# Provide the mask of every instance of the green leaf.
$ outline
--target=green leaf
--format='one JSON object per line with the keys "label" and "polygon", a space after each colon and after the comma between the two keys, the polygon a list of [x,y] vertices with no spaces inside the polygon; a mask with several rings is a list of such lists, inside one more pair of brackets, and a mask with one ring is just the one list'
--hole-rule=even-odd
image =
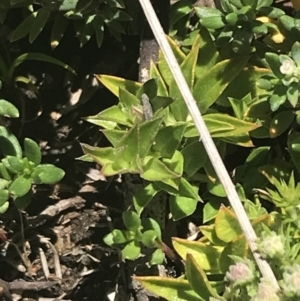
{"label": "green leaf", "polygon": [[202,143],[198,141],[195,142],[190,144],[189,144],[184,148],[183,148],[181,152],[184,158],[184,172],[190,177],[194,175],[201,167],[203,167],[208,157],[205,149]]}
{"label": "green leaf", "polygon": [[175,251],[179,254],[181,258],[185,259],[187,256],[187,254],[191,254],[199,265],[200,265],[202,269],[210,273],[210,274],[219,272],[219,259],[221,252],[222,248],[215,247],[199,241],[190,241],[185,239],[177,238],[173,238],[173,244]]}
{"label": "green leaf", "polygon": [[160,188],[156,185],[152,183],[151,183],[141,189],[138,192],[134,194],[133,201],[134,207],[138,214],[140,215],[144,209],[150,202],[154,197],[160,190]]}
{"label": "green leaf", "polygon": [[205,27],[211,29],[219,29],[225,26],[226,25],[226,21],[224,16],[222,12],[217,9],[201,6],[197,6],[196,8],[195,6],[195,11],[198,16],[200,19],[200,23]]}
{"label": "green leaf", "polygon": [[291,125],[295,118],[295,115],[293,111],[291,110],[286,110],[288,111],[283,111],[277,114],[272,120],[270,126],[270,137],[273,138],[277,137],[284,133],[289,127]]}
{"label": "green leaf", "polygon": [[9,191],[5,189],[0,189],[0,207],[2,207],[9,199]]}
{"label": "green leaf", "polygon": [[186,180],[185,178],[181,177],[180,180],[179,191],[179,195],[183,197],[190,198],[192,198],[198,201],[201,200],[199,194],[198,196],[198,192],[199,188],[198,185],[193,185]]}
{"label": "green leaf", "polygon": [[158,222],[155,220],[151,218],[143,218],[142,221],[143,231],[146,231],[151,230],[155,231],[156,235],[156,239],[159,241],[161,241],[161,235],[162,237],[161,228]]}
{"label": "green leaf", "polygon": [[119,96],[119,89],[121,88],[128,91],[130,93],[134,95],[136,95],[142,84],[137,82],[113,76],[107,75],[95,75],[98,80],[117,97]]}
{"label": "green leaf", "polygon": [[167,158],[171,158],[182,140],[183,136],[186,126],[185,124],[178,124],[176,125],[168,126],[161,128],[157,135],[155,139],[155,142],[153,146],[153,150],[160,153],[163,157]]}
{"label": "green leaf", "polygon": [[243,57],[241,58],[236,58],[222,61],[218,63],[214,66],[208,71],[200,76],[197,81],[194,88],[193,94],[203,115],[211,105],[215,102],[225,89],[241,71],[245,66],[249,58],[247,57]]}
{"label": "green leaf", "polygon": [[101,46],[103,41],[104,35],[104,21],[101,16],[96,16],[93,21],[93,24],[96,37],[97,44],[100,49]]}
{"label": "green leaf", "polygon": [[2,160],[3,162],[9,170],[10,170],[15,173],[23,173],[25,167],[23,163],[19,158],[12,156],[7,156],[6,159],[8,164],[6,165],[4,159]]}
{"label": "green leaf", "polygon": [[224,206],[222,207],[221,207],[216,217],[215,222],[215,227],[216,233],[219,239],[227,243],[235,239],[238,235],[242,234],[242,231],[238,221],[234,213]]}
{"label": "green leaf", "polygon": [[33,24],[37,14],[37,12],[34,12],[24,19],[24,20],[13,32],[10,38],[10,41],[11,43],[16,41],[28,35],[31,29],[32,25]]}
{"label": "green leaf", "polygon": [[281,73],[280,69],[281,65],[280,58],[277,54],[269,52],[265,54],[265,58],[272,71],[275,75],[276,77],[280,79],[284,78],[285,75]]}
{"label": "green leaf", "polygon": [[[191,89],[194,85],[195,75],[195,69],[198,57],[199,50],[200,44],[200,36],[198,35],[194,42],[191,50],[187,56],[181,64],[180,67],[185,78],[187,83]],[[183,98],[180,91],[174,78],[173,78],[170,84],[169,89],[169,94],[175,101],[169,106],[176,120],[181,121],[186,121],[188,114],[188,109]]]}
{"label": "green leaf", "polygon": [[158,250],[155,250],[153,254],[151,256],[150,262],[149,260],[150,265],[155,265],[162,264],[164,260],[165,256],[162,250],[160,249],[156,249]]}
{"label": "green leaf", "polygon": [[33,197],[33,193],[32,190],[29,190],[24,196],[15,198],[14,201],[14,202],[16,206],[19,210],[24,210],[29,206],[31,202]]}
{"label": "green leaf", "polygon": [[2,214],[6,212],[9,206],[9,202],[5,202],[1,207],[0,205],[0,214]]}
{"label": "green leaf", "polygon": [[129,92],[121,87],[119,89],[119,100],[122,104],[123,105],[129,110],[130,110],[132,106],[137,106],[141,105],[141,101],[133,94]]}
{"label": "green leaf", "polygon": [[144,232],[143,231],[142,238],[142,243],[148,248],[152,248],[156,247],[156,245],[157,233],[153,230],[148,230]]}
{"label": "green leaf", "polygon": [[17,158],[22,158],[22,150],[17,138],[3,126],[0,126],[0,148],[1,152],[4,157],[9,155],[19,157]]}
{"label": "green leaf", "polygon": [[286,87],[283,85],[277,85],[274,90],[269,100],[271,109],[273,112],[277,110],[282,104],[284,104],[287,98],[286,94],[287,92],[287,87]]}
{"label": "green leaf", "polygon": [[210,297],[214,297],[216,298],[220,297],[210,284],[205,273],[198,263],[191,254],[187,254],[186,261],[186,276],[191,286],[198,295],[205,300],[209,300]]}
{"label": "green leaf", "polygon": [[181,279],[175,279],[164,277],[155,277],[133,277],[138,281],[148,290],[165,299],[169,301],[206,301],[198,296],[190,286],[187,280]]}
{"label": "green leaf", "polygon": [[220,57],[216,47],[212,38],[212,37],[207,29],[203,27],[200,31],[199,33],[200,41],[200,54],[199,52],[197,63],[195,67],[195,77],[197,78],[209,70],[220,61]]}
{"label": "green leaf", "polygon": [[21,197],[28,193],[31,188],[32,180],[30,177],[26,177],[22,175],[20,175],[13,181],[9,188],[9,192],[15,197]]}
{"label": "green leaf", "polygon": [[[122,231],[118,229],[114,229],[111,233],[113,237],[112,238],[113,243],[116,244],[122,244],[132,240],[134,236],[133,237],[134,233],[130,231]],[[107,241],[108,241],[108,238],[104,239]]]}
{"label": "green leaf", "polygon": [[292,47],[291,51],[291,55],[293,59],[296,63],[299,68],[300,64],[300,44],[299,42],[295,42],[295,43]]}
{"label": "green leaf", "polygon": [[287,90],[287,98],[292,107],[295,108],[297,106],[299,98],[299,83],[295,82],[292,82],[289,86]]}
{"label": "green leaf", "polygon": [[177,172],[167,167],[167,165],[165,164],[157,158],[151,157],[146,157],[142,167],[143,169],[143,173],[141,173],[141,177],[149,181],[161,181],[178,178],[181,176]]}
{"label": "green leaf", "polygon": [[18,118],[19,116],[19,112],[17,108],[11,103],[3,99],[0,99],[0,115],[12,118]]}
{"label": "green leaf", "polygon": [[128,243],[122,251],[122,258],[125,259],[134,260],[138,258],[141,253],[141,248],[138,242],[136,241],[132,241]]}
{"label": "green leaf", "polygon": [[47,22],[50,15],[50,9],[46,7],[42,7],[44,8],[40,8],[37,12],[37,14],[30,28],[29,38],[29,42],[32,43],[38,36],[42,31]]}
{"label": "green leaf", "polygon": [[213,195],[217,196],[218,197],[226,197],[226,193],[224,189],[222,184],[217,180],[218,181],[209,181],[207,184],[207,188],[209,192]]}
{"label": "green leaf", "polygon": [[39,145],[34,141],[28,138],[25,138],[24,143],[24,149],[25,155],[29,161],[33,162],[35,165],[36,166],[40,164],[42,155],[41,152]]}
{"label": "green leaf", "polygon": [[126,211],[122,213],[122,218],[127,229],[131,231],[136,231],[140,229],[141,227],[141,220],[138,214],[132,211]]}
{"label": "green leaf", "polygon": [[64,63],[52,57],[42,53],[36,53],[32,52],[30,53],[26,53],[21,55],[15,59],[10,68],[7,75],[7,80],[10,81],[16,68],[25,61],[39,61],[53,64],[63,68],[75,74],[77,73],[71,68],[71,67]]}
{"label": "green leaf", "polygon": [[106,129],[108,130],[102,130],[102,132],[111,144],[115,147],[117,146],[119,142],[127,132],[128,131],[122,130],[112,130]]}
{"label": "green leaf", "polygon": [[188,216],[192,214],[196,209],[198,203],[197,199],[183,197],[179,195],[171,195],[170,198],[170,208],[172,215],[173,219],[176,221]]}
{"label": "green leaf", "polygon": [[32,174],[32,178],[35,184],[54,184],[58,182],[64,177],[65,173],[63,170],[51,164],[42,164],[37,166],[34,170]]}
{"label": "green leaf", "polygon": [[224,198],[220,198],[213,196],[209,198],[209,201],[204,205],[203,214],[203,223],[208,223],[206,222],[210,221],[215,218],[218,212],[220,207],[224,202]]}
{"label": "green leaf", "polygon": [[56,48],[59,44],[64,35],[67,28],[69,22],[67,18],[62,14],[58,12],[56,12],[56,16],[54,22],[54,24],[52,28],[51,37],[51,45],[52,49]]}

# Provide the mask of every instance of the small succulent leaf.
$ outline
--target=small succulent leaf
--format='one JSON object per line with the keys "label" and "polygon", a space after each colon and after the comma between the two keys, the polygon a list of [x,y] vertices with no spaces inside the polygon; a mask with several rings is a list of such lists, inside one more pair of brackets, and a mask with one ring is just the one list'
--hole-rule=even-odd
{"label": "small succulent leaf", "polygon": [[105,235],[103,239],[104,243],[108,245],[109,246],[113,246],[114,244],[114,237],[112,232],[108,233],[107,235]]}
{"label": "small succulent leaf", "polygon": [[213,196],[212,196],[208,202],[204,205],[203,214],[203,222],[206,223],[214,219],[218,213],[220,207],[224,202],[224,198],[220,198]]}
{"label": "small succulent leaf", "polygon": [[295,131],[293,131],[289,134],[288,139],[288,151],[292,159],[292,160],[299,173],[300,171],[300,162],[299,158],[300,154],[300,133]]}
{"label": "small succulent leaf", "polygon": [[219,273],[219,259],[222,249],[222,248],[215,247],[199,241],[190,241],[185,239],[177,238],[172,239],[174,250],[179,254],[181,258],[185,259],[187,256],[187,254],[191,254],[199,265],[200,265],[203,270],[210,273]]}
{"label": "small succulent leaf", "polygon": [[132,95],[137,95],[138,90],[141,88],[142,84],[140,83],[122,78],[109,75],[95,75],[98,80],[109,90],[116,96],[118,97],[119,95],[119,89],[121,88],[128,91],[128,92],[134,94]]}
{"label": "small succulent leaf", "polygon": [[11,171],[14,173],[19,173],[17,174],[23,173],[25,167],[22,162],[21,159],[18,158],[13,156],[8,156],[6,157],[7,161],[3,161],[4,164],[8,163],[6,167]]}
{"label": "small succulent leaf", "polygon": [[192,214],[196,209],[198,201],[196,199],[183,197],[179,195],[171,195],[170,198],[170,210],[172,214],[173,219],[176,221],[188,216]]}
{"label": "small succulent leaf", "polygon": [[126,211],[122,213],[122,218],[127,229],[131,231],[136,231],[141,228],[141,220],[138,214],[132,211]]}
{"label": "small succulent leaf", "polygon": [[283,104],[286,102],[287,96],[287,87],[283,85],[277,85],[274,90],[272,94],[269,99],[270,103],[271,110],[274,112]]}
{"label": "small succulent leaf", "polygon": [[183,171],[183,158],[182,154],[178,151],[176,150],[173,155],[172,158],[163,158],[162,161],[169,169],[180,175],[182,175]]}
{"label": "small succulent leaf", "polygon": [[50,15],[50,9],[46,7],[44,7],[37,10],[37,14],[31,26],[29,34],[29,42],[32,43],[34,42],[36,38],[37,38],[44,28],[47,22]]}
{"label": "small succulent leaf", "polygon": [[111,232],[112,236],[112,240],[114,244],[122,244],[132,240],[133,233],[129,231],[119,230],[120,229],[115,229]]}
{"label": "small succulent leaf", "polygon": [[6,212],[8,210],[9,206],[9,202],[5,202],[1,207],[0,205],[0,214],[2,214]]}
{"label": "small succulent leaf", "polygon": [[296,63],[299,68],[300,66],[300,43],[298,42],[296,42],[292,47],[291,51],[291,55],[293,59]]}
{"label": "small succulent leaf", "polygon": [[3,156],[9,156],[7,155],[15,156],[19,158],[23,157],[22,156],[22,150],[17,138],[3,126],[0,126],[0,149]]}
{"label": "small succulent leaf", "polygon": [[185,124],[176,124],[178,125],[168,126],[164,127],[160,129],[155,139],[155,143],[153,146],[153,150],[160,153],[164,158],[170,158],[173,156],[179,145],[182,140],[183,136],[186,126]]}
{"label": "small succulent leaf", "polygon": [[115,147],[119,144],[119,142],[124,136],[127,132],[126,130],[122,130],[106,129],[107,130],[102,130],[102,132],[111,144]]}
{"label": "small succulent leaf", "polygon": [[63,170],[51,164],[39,164],[34,170],[32,174],[32,178],[35,184],[54,184],[58,182],[64,177],[65,173]]}
{"label": "small succulent leaf", "polygon": [[3,164],[3,160],[6,158],[2,159],[2,162],[0,162],[0,174],[4,180],[8,182],[8,184],[11,180],[11,176],[6,167],[4,163]]}
{"label": "small succulent leaf", "polygon": [[10,183],[10,182],[4,179],[0,178],[0,190],[7,188]]}
{"label": "small succulent leaf", "polygon": [[216,217],[215,222],[215,227],[216,233],[219,239],[225,242],[229,242],[235,239],[238,235],[242,234],[242,231],[238,221],[234,213],[224,206],[222,206],[219,211]]}
{"label": "small succulent leaf", "polygon": [[58,12],[57,11],[56,15],[52,29],[51,36],[51,45],[52,49],[56,48],[59,44],[64,35],[67,28],[69,22],[67,18],[62,14]]}
{"label": "small succulent leaf", "polygon": [[280,58],[277,54],[269,52],[265,54],[265,57],[266,61],[270,67],[275,76],[280,79],[284,78],[285,75],[281,73],[280,69],[281,65]]}
{"label": "small succulent leaf", "polygon": [[249,58],[247,57],[243,57],[241,58],[236,58],[224,60],[219,62],[215,65],[208,71],[203,74],[197,79],[193,92],[195,98],[202,114],[206,113],[207,109],[215,102],[225,89],[242,70],[245,66]]}
{"label": "small succulent leaf", "polygon": [[289,86],[287,90],[287,98],[292,107],[295,108],[297,106],[299,98],[299,84],[295,82],[292,82]]}
{"label": "small succulent leaf", "polygon": [[12,118],[18,118],[19,116],[19,112],[17,108],[11,103],[3,99],[0,99],[0,116],[4,116]]}
{"label": "small succulent leaf", "polygon": [[231,105],[234,112],[236,118],[241,119],[243,119],[246,112],[248,108],[248,107],[243,100],[241,100],[233,98],[229,98],[229,101]]}
{"label": "small succulent leaf", "polygon": [[102,166],[108,163],[113,163],[115,158],[114,148],[110,147],[96,147],[85,144],[81,144],[82,149],[84,153],[85,154],[90,156],[97,162]]}
{"label": "small succulent leaf", "polygon": [[122,251],[122,257],[123,259],[134,260],[138,258],[141,253],[141,248],[138,242],[134,240],[134,241],[129,242]]}
{"label": "small succulent leaf", "polygon": [[21,197],[28,193],[31,188],[32,183],[32,179],[30,177],[26,177],[22,175],[20,175],[12,182],[9,188],[9,193],[15,197]]}
{"label": "small succulent leaf", "polygon": [[138,126],[139,127],[138,140],[138,149],[139,157],[141,158],[145,158],[148,154],[152,146],[157,140],[157,139],[161,125],[163,120],[162,117],[159,117],[145,122]]}
{"label": "small succulent leaf", "polygon": [[[205,163],[208,158],[206,151],[202,143],[202,142],[197,141],[187,145],[187,146],[183,148],[181,152],[184,158],[184,171],[187,175],[189,177],[193,176],[200,168],[204,166]],[[197,160],[194,159],[197,158]]]}
{"label": "small succulent leaf", "polygon": [[14,42],[25,37],[27,35],[28,35],[31,29],[31,27],[36,17],[37,13],[38,12],[34,12],[25,18],[23,22],[19,24],[19,25],[13,32],[10,38],[10,42]]}
{"label": "small succulent leaf", "polygon": [[[168,90],[164,81],[161,74],[156,66],[157,65],[152,62],[151,61],[150,74],[150,78],[154,78],[156,79],[157,89],[157,96],[165,97],[169,96]],[[155,110],[154,107],[153,109]],[[152,104],[152,101],[151,102]]]}
{"label": "small succulent leaf", "polygon": [[162,237],[161,228],[157,221],[151,218],[143,218],[142,221],[143,231],[145,231],[152,230],[156,232],[156,237],[160,242],[161,240],[161,235]]}
{"label": "small succulent leaf", "polygon": [[25,138],[24,143],[24,149],[25,155],[29,161],[33,162],[35,165],[36,166],[40,164],[42,156],[40,148],[36,142],[28,138]]}
{"label": "small succulent leaf", "polygon": [[[194,42],[191,50],[180,66],[187,83],[191,89],[194,85],[195,75],[195,69],[198,57],[200,43],[200,36],[198,35]],[[186,121],[188,114],[188,110],[182,95],[176,83],[175,79],[173,79],[170,84],[169,89],[170,96],[175,100],[170,106],[171,111],[173,114],[176,120],[181,121]]]}
{"label": "small succulent leaf", "polygon": [[133,197],[133,201],[134,207],[138,214],[140,215],[145,208],[159,191],[160,191],[160,188],[156,185],[153,183],[151,183],[141,189],[136,193],[135,193]]}
{"label": "small succulent leaf", "polygon": [[165,258],[165,256],[162,250],[160,249],[156,249],[158,250],[155,250],[151,256],[149,263],[151,265],[155,265],[162,264]]}
{"label": "small succulent leaf", "polygon": [[226,193],[224,189],[222,184],[217,180],[218,181],[209,181],[207,184],[207,188],[209,192],[213,195],[217,196],[218,197],[226,197]]}
{"label": "small succulent leaf", "polygon": [[205,299],[199,297],[195,291],[191,287],[187,280],[182,279],[178,278],[178,279],[163,277],[157,277],[151,276],[153,277],[133,277],[138,281],[148,290],[161,297],[169,301],[187,301],[185,300],[194,301],[205,301]]}
{"label": "small succulent leaf", "polygon": [[132,106],[137,106],[141,105],[141,101],[133,94],[129,92],[121,87],[119,89],[119,101],[125,106],[127,110],[130,110]]}
{"label": "small succulent leaf", "polygon": [[[163,52],[159,52],[158,68],[160,73],[164,80],[167,85],[170,86],[170,85],[173,80],[173,76],[165,59],[162,53]],[[186,56],[181,50],[176,41],[172,40],[168,35],[167,37],[168,41],[175,56],[179,65],[183,62],[186,57]]]}
{"label": "small succulent leaf", "polygon": [[[204,27],[202,27],[199,33],[200,40],[199,45],[200,43],[200,50],[195,68],[195,77],[196,79],[208,71],[221,60],[218,52],[211,35],[208,30]],[[205,51],[201,51],[204,50],[205,48]]]}
{"label": "small succulent leaf", "polygon": [[156,247],[156,245],[157,233],[153,230],[148,230],[144,232],[143,231],[142,238],[142,243],[148,248],[152,248]]}
{"label": "small succulent leaf", "polygon": [[14,203],[19,210],[24,210],[29,206],[31,202],[33,197],[33,193],[32,190],[29,190],[24,196],[15,198],[14,201]]}
{"label": "small succulent leaf", "polygon": [[220,297],[217,293],[212,287],[205,273],[201,267],[191,254],[187,254],[186,261],[186,276],[189,283],[194,290],[199,296],[205,300],[209,300],[210,297],[214,297],[216,298]]}
{"label": "small succulent leaf", "polygon": [[201,200],[199,194],[198,196],[198,192],[199,188],[198,185],[193,185],[188,182],[185,178],[181,177],[180,179],[179,194],[180,196],[188,198],[192,198],[198,201],[200,201]]}
{"label": "small succulent leaf", "polygon": [[177,178],[181,175],[177,173],[172,170],[171,170],[161,161],[157,158],[150,157],[152,158],[146,158],[145,161],[142,166],[143,172],[141,175],[142,178],[149,181],[160,181]]}
{"label": "small succulent leaf", "polygon": [[291,110],[286,110],[288,111],[283,111],[274,116],[271,122],[270,127],[270,137],[273,138],[277,137],[284,133],[289,127],[291,125],[295,118],[295,115],[293,111]]}
{"label": "small succulent leaf", "polygon": [[9,191],[5,189],[0,189],[0,207],[2,207],[9,199]]}

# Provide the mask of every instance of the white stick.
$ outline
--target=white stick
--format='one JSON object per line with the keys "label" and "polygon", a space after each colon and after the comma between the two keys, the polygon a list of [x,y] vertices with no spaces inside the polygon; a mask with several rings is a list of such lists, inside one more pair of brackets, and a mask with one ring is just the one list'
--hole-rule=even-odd
{"label": "white stick", "polygon": [[257,237],[254,231],[242,204],[229,175],[221,158],[203,119],[201,114],[188,86],[177,61],[167,40],[163,29],[149,0],[139,0],[141,5],[155,37],[162,51],[170,69],[183,97],[195,124],[211,162],[213,165],[217,175],[225,190],[231,205],[234,210],[255,259],[263,277],[268,278],[279,291],[279,286],[272,270],[269,265],[260,255],[257,250],[256,241]]}

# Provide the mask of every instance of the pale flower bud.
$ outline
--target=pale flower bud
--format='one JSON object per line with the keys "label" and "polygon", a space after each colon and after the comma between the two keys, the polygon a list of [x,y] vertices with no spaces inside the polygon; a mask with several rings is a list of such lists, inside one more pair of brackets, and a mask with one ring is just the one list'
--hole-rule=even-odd
{"label": "pale flower bud", "polygon": [[284,244],[283,240],[281,236],[272,231],[271,233],[266,235],[258,241],[258,248],[261,253],[262,253],[263,257],[278,258],[282,258],[285,252],[284,248]]}
{"label": "pale flower bud", "polygon": [[261,279],[261,281],[258,285],[258,289],[257,294],[250,299],[250,301],[280,301],[280,298],[277,294],[277,288],[272,285],[269,281],[265,279]]}
{"label": "pale flower bud", "polygon": [[280,67],[280,71],[281,73],[289,76],[293,75],[293,74],[295,70],[296,66],[293,60],[291,59],[285,59],[282,63]]}
{"label": "pale flower bud", "polygon": [[289,297],[296,297],[294,296],[300,297],[300,265],[298,264],[294,264],[294,265],[285,269],[286,270],[283,274],[283,276],[282,287],[285,295]]}
{"label": "pale flower bud", "polygon": [[254,274],[250,266],[250,262],[239,262],[229,267],[229,272],[226,273],[226,279],[235,285],[240,284],[244,284],[250,282],[254,279]]}

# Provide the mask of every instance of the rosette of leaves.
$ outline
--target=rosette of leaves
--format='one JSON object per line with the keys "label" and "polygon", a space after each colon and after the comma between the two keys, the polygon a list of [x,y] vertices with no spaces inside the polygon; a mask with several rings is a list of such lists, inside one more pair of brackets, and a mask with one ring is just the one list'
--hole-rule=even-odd
{"label": "rosette of leaves", "polygon": [[272,71],[272,74],[262,76],[258,83],[261,88],[267,91],[271,109],[272,111],[276,111],[280,106],[289,104],[293,108],[297,108],[298,106],[300,86],[300,43],[296,42],[292,47],[290,54],[288,55],[283,54],[279,55],[275,53],[266,53],[265,58],[267,63]]}
{"label": "rosette of leaves", "polygon": [[[4,213],[9,208],[9,200],[12,199],[15,205],[22,210],[26,208],[30,203],[32,198],[32,184],[54,184],[62,179],[64,175],[64,171],[51,164],[41,164],[41,151],[39,146],[33,140],[26,138],[24,142],[24,156],[20,145],[17,138],[3,126],[0,126],[0,152],[3,157],[0,163],[0,214]],[[7,101],[4,100],[0,100],[0,116],[16,118],[20,115],[17,108]]]}
{"label": "rosette of leaves", "polygon": [[151,255],[149,262],[152,265],[161,264],[164,258],[164,254],[162,250],[162,246],[161,231],[159,224],[154,220],[150,218],[145,218],[141,219],[135,212],[131,211],[127,211],[123,213],[122,217],[126,230],[115,229],[104,237],[104,241],[107,245],[117,247],[123,247],[122,252],[122,259],[136,260],[142,253],[141,244],[149,248],[154,248],[155,250]]}
{"label": "rosette of leaves", "polygon": [[51,37],[51,46],[54,48],[58,46],[70,21],[73,22],[78,38],[82,47],[95,34],[98,46],[100,47],[102,43],[105,28],[108,28],[111,35],[120,40],[122,32],[124,33],[124,23],[131,20],[130,16],[124,11],[125,6],[122,0],[62,0],[58,1],[48,0],[5,0],[0,6],[2,10],[0,14],[0,20],[3,24],[7,12],[11,9],[18,7],[23,8],[24,19],[12,33],[10,40],[12,42],[29,35],[30,44],[36,39],[43,30],[47,23],[53,22]]}
{"label": "rosette of leaves", "polygon": [[[144,181],[144,188],[136,193],[134,197],[134,206],[139,215],[155,195],[162,190],[167,192],[170,196],[170,210],[174,219],[178,220],[193,213],[200,198],[198,194],[199,182],[205,183],[209,191],[215,195],[224,197],[225,193],[216,176],[201,142],[199,142],[198,134],[185,103],[164,59],[160,54],[160,59],[157,67],[153,65],[151,71],[151,80],[144,84],[106,75],[97,75],[98,80],[119,98],[119,103],[105,110],[94,116],[87,117],[86,120],[103,128],[102,132],[111,143],[110,147],[96,147],[84,144],[82,146],[85,155],[80,159],[87,160],[94,160],[102,166],[101,172],[106,176],[128,173],[139,174]],[[223,156],[226,151],[226,143],[247,147],[253,146],[249,133],[261,126],[257,123],[247,120],[241,115],[234,117],[227,114],[218,112],[215,103],[230,85],[236,85],[235,78],[244,73],[248,58],[237,58],[221,60],[207,29],[203,29],[197,37],[189,54],[184,54],[174,40],[169,40],[171,45],[188,83],[201,110],[204,115],[204,119]],[[148,95],[153,111],[153,119],[145,120],[141,98],[144,93]],[[255,86],[243,85],[237,93],[248,94],[250,89],[255,95]],[[260,71],[253,68],[250,73],[243,74],[248,79],[256,76]]]}
{"label": "rosette of leaves", "polygon": [[283,10],[271,6],[273,0],[221,0],[222,11],[215,8],[203,7],[199,6],[195,7],[195,11],[200,20],[200,24],[210,30],[213,34],[215,38],[215,42],[218,47],[223,47],[230,44],[233,51],[240,54],[245,54],[255,51],[253,40],[257,37],[263,36],[270,34],[273,36],[280,33],[276,20],[285,14]]}
{"label": "rosette of leaves", "polygon": [[[135,277],[147,289],[168,300],[179,300],[183,301],[190,300],[198,301],[215,300],[232,300],[235,292],[232,290],[225,294],[227,283],[224,279],[226,274],[230,267],[234,264],[237,257],[253,261],[253,257],[239,224],[236,216],[232,210],[223,205],[214,212],[213,218],[208,211],[204,212],[204,220],[211,223],[199,227],[202,236],[199,240],[194,241],[178,238],[173,238],[172,242],[174,248],[177,253],[185,262],[185,275],[175,279],[163,277]],[[242,188],[239,187],[240,194],[252,224],[256,232],[259,233],[267,226],[272,226],[272,217],[265,209],[261,208],[260,204],[256,204],[246,199]],[[233,300],[251,300],[241,297]]]}

